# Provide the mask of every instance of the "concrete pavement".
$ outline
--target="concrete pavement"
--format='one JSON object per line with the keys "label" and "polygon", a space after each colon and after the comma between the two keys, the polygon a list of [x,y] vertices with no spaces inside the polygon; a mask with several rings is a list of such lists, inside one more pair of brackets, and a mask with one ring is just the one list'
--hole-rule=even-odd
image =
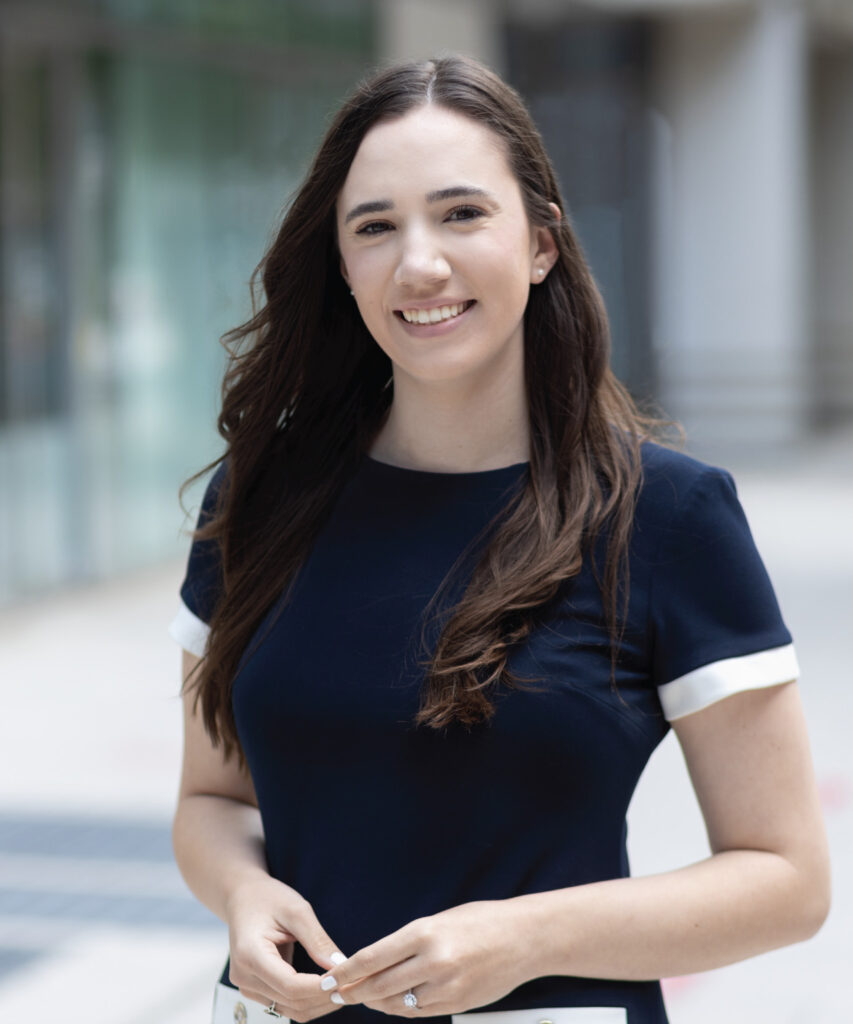
{"label": "concrete pavement", "polygon": [[[3,741],[0,745],[0,1022],[79,1024],[207,1024],[215,978],[226,953],[225,927],[189,896],[170,858],[169,831],[180,760],[179,653],[166,633],[184,564],[175,562],[128,578],[57,595],[0,612],[0,677],[3,694]],[[737,463],[737,457],[716,460],[733,468],[742,498],[796,641],[803,671],[801,687],[834,857],[835,895],[832,915],[818,938],[726,969],[664,983],[672,1024],[847,1024],[853,1020],[853,994],[845,976],[853,951],[853,691],[847,648],[853,625],[853,441],[849,434],[812,444],[762,469]],[[676,744],[670,736],[656,753],[639,786],[630,815],[632,864],[636,874],[665,870],[707,855],[704,831]]]}

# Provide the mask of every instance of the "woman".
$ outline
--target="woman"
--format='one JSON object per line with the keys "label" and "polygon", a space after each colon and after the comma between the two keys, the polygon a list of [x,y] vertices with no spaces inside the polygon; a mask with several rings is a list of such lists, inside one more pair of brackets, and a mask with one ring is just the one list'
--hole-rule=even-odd
{"label": "woman", "polygon": [[[178,864],[196,896],[229,924],[231,958],[216,992],[215,1023],[283,1016],[303,1022],[337,1010],[355,1024],[388,1015],[443,1017],[487,1009],[505,1023],[656,1024],[667,1021],[657,978],[714,968],[812,935],[828,913],[827,852],[798,695],[794,650],[728,475],[657,444],[609,369],[606,315],[571,228],[542,143],[517,95],[487,69],[465,58],[451,57],[384,70],[362,85],[339,112],[261,267],[266,304],[235,332],[219,425],[228,448],[206,494],[173,633],[184,647],[185,759],[173,837]],[[653,877],[628,878],[624,815],[641,769],[671,723],[684,751],[714,851],[706,861]]]}

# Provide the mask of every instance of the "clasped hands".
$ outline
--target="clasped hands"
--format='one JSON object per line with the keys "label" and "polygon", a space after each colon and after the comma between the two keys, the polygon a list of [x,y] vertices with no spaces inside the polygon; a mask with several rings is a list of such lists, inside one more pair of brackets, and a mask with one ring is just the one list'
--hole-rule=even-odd
{"label": "clasped hands", "polygon": [[[412,922],[372,944],[363,948],[320,978],[321,991],[333,979],[336,983],[329,996],[339,1005],[358,1003],[391,1015],[406,1016],[448,1015],[492,1003],[526,980],[518,976],[519,962],[515,937],[507,931],[507,900],[467,903]],[[419,1004],[414,1008],[405,1007],[403,996],[409,989],[415,992]]]}
{"label": "clasped hands", "polygon": [[[518,951],[530,947],[519,935],[522,911],[517,900],[474,901],[411,922],[344,959],[318,921],[309,903],[287,886],[289,896],[278,904],[285,914],[262,911],[256,897],[230,915],[231,961],[230,978],[244,996],[275,1007],[279,1014],[303,1023],[351,1004],[361,1004],[384,1013],[405,1017],[449,1015],[492,1003],[529,979]],[[310,957],[327,971],[323,975],[297,973],[290,963],[294,941],[299,941]],[[411,989],[417,997],[417,1007],[408,1008],[402,998]]]}

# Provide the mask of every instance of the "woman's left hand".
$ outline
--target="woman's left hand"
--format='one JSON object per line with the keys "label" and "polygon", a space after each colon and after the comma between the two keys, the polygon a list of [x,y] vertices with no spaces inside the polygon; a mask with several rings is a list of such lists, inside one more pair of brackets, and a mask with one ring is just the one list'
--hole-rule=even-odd
{"label": "woman's left hand", "polygon": [[[530,978],[524,971],[524,958],[520,951],[530,947],[518,934],[523,912],[522,905],[512,899],[466,903],[431,916],[417,919],[357,952],[320,979],[334,977],[338,986],[331,990],[335,1002],[358,1003],[389,1014],[407,1017],[445,1015],[462,1012],[494,1002]],[[417,1008],[404,1005],[403,997],[411,989],[417,999]]]}

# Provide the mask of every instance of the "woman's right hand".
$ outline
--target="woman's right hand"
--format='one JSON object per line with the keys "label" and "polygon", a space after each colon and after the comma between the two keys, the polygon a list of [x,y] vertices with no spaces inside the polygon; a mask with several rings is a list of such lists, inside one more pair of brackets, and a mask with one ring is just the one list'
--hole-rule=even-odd
{"label": "woman's right hand", "polygon": [[268,1006],[274,1002],[278,1013],[297,1022],[306,1022],[341,1008],[330,1001],[328,992],[320,989],[319,974],[298,974],[292,966],[294,940],[298,941],[314,961],[326,971],[342,961],[342,955],[320,924],[309,902],[292,888],[272,877],[245,882],[232,893],[227,906],[230,948],[230,979],[244,997]]}

